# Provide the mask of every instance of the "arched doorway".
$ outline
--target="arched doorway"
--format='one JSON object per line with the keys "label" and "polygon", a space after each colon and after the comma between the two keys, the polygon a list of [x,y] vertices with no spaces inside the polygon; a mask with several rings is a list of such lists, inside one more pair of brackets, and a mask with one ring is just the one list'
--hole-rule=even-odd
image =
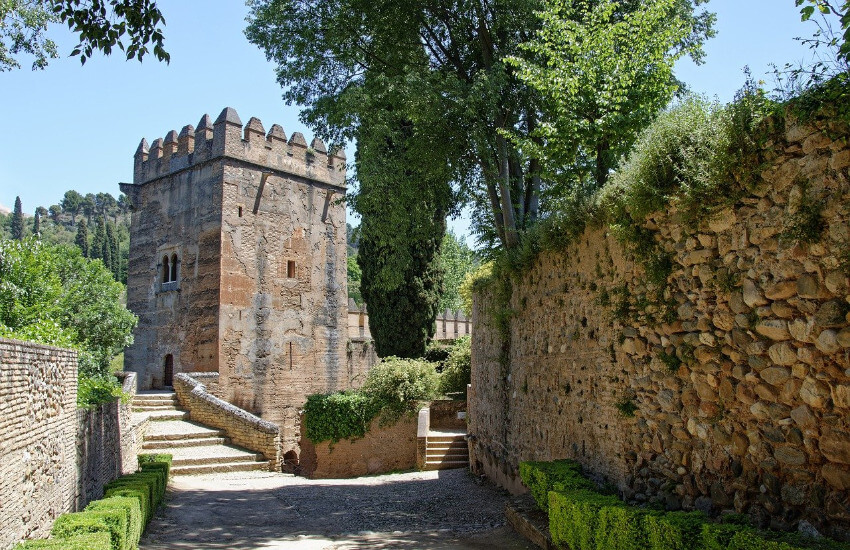
{"label": "arched doorway", "polygon": [[164,361],[164,373],[163,382],[164,386],[172,387],[173,383],[173,354],[166,354]]}

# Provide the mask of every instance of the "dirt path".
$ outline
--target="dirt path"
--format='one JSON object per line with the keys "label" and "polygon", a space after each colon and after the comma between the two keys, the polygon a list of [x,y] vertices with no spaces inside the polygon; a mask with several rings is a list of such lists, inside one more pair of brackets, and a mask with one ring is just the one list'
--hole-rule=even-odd
{"label": "dirt path", "polygon": [[505,524],[504,511],[505,495],[491,485],[477,483],[464,469],[438,472],[415,472],[341,480],[311,480],[284,474],[262,473],[235,473],[174,478],[170,486],[168,501],[151,523],[139,550],[208,549],[239,549],[339,550],[361,548],[390,549],[483,549],[532,550],[532,546]]}

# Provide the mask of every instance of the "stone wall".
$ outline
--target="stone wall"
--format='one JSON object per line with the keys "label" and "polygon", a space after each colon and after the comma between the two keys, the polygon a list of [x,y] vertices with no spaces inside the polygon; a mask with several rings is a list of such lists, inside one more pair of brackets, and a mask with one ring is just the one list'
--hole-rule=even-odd
{"label": "stone wall", "polygon": [[[0,339],[0,457],[0,548],[5,550],[21,539],[47,537],[55,518],[62,513],[82,509],[92,500],[102,497],[104,485],[122,474],[136,470],[143,426],[131,426],[130,405],[118,402],[106,404],[91,410],[77,409],[77,358],[75,351],[23,342]],[[125,380],[124,390],[132,392],[135,379]]]}
{"label": "stone wall", "polygon": [[391,425],[381,425],[381,419],[374,419],[363,438],[352,440],[343,440],[335,443],[325,442],[314,444],[305,438],[301,439],[301,452],[298,473],[311,478],[345,478],[407,470],[416,468],[417,444],[417,415],[407,414]]}
{"label": "stone wall", "polygon": [[282,451],[281,447],[282,443],[280,429],[278,425],[264,420],[221,399],[207,392],[205,386],[193,378],[192,374],[178,373],[174,380],[174,389],[182,407],[188,411],[191,420],[223,430],[233,443],[246,448],[263,454],[269,462],[269,470],[280,471]]}
{"label": "stone wall", "polygon": [[[804,518],[826,534],[846,538],[850,522],[850,299],[847,268],[850,227],[850,156],[846,128],[817,129],[790,123],[766,145],[769,162],[754,193],[692,228],[682,225],[674,208],[650,217],[645,226],[673,259],[673,271],[659,294],[654,292],[642,267],[604,230],[588,230],[563,254],[544,253],[531,270],[515,283],[509,306],[512,313],[507,343],[491,318],[495,302],[489,294],[475,296],[472,379],[468,410],[472,469],[515,491],[523,490],[517,475],[518,461],[575,458],[594,476],[615,483],[627,501],[659,501],[671,509],[738,510],[776,528],[792,528]],[[822,204],[824,230],[817,242],[807,243],[785,238],[800,220],[801,196]]]}

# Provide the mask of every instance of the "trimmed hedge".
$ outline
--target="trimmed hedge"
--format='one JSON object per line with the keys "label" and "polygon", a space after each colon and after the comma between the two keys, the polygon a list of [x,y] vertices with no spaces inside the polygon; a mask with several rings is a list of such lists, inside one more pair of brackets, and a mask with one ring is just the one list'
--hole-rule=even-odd
{"label": "trimmed hedge", "polygon": [[519,466],[519,472],[524,484],[528,488],[538,507],[546,513],[549,508],[549,492],[554,490],[561,491],[568,491],[580,489],[595,490],[596,486],[582,475],[580,464],[572,460],[565,459],[548,462],[541,462],[531,461],[521,462]]}
{"label": "trimmed hedge", "polygon": [[670,512],[660,515],[647,515],[644,523],[650,550],[691,550],[699,547],[702,537],[702,528],[707,519],[705,515],[700,512]]}
{"label": "trimmed hedge", "polygon": [[127,526],[126,534],[127,548],[135,548],[141,537],[143,526],[143,516],[141,510],[141,503],[139,499],[130,497],[115,496],[91,502],[85,509],[85,511],[119,511],[125,515]]}
{"label": "trimmed hedge", "polygon": [[540,496],[546,489],[548,498],[547,506],[542,508],[548,512],[550,533],[553,543],[559,548],[576,550],[850,550],[850,545],[825,538],[809,538],[797,533],[760,531],[749,526],[749,517],[739,514],[729,514],[712,523],[702,512],[666,512],[627,505],[616,497],[600,494],[593,483],[581,475],[580,465],[570,459],[551,462],[520,462],[520,475],[538,504]]}
{"label": "trimmed hedge", "polygon": [[130,547],[127,540],[128,523],[126,514],[117,510],[107,510],[105,511],[88,511],[62,514],[56,520],[51,531],[51,536],[57,538],[67,538],[77,534],[103,532],[109,533],[111,541],[111,550],[128,550]]}
{"label": "trimmed hedge", "polygon": [[112,547],[110,533],[100,531],[98,532],[80,534],[65,538],[26,541],[15,546],[15,550],[111,550]]}
{"label": "trimmed hedge", "polygon": [[145,527],[163,498],[170,471],[171,455],[155,455],[140,455],[139,459],[141,470],[133,474],[123,476],[106,485],[104,498],[90,503],[83,512],[61,514],[56,520],[51,531],[51,540],[27,541],[17,546],[16,550],[48,549],[87,550],[135,550]]}
{"label": "trimmed hedge", "polygon": [[605,507],[623,506],[622,502],[617,498],[613,496],[602,495],[592,490],[581,489],[577,490],[561,492],[557,491],[551,491],[549,505],[550,531],[553,542],[557,545],[575,550],[596,550],[597,546],[595,538],[600,510]]}

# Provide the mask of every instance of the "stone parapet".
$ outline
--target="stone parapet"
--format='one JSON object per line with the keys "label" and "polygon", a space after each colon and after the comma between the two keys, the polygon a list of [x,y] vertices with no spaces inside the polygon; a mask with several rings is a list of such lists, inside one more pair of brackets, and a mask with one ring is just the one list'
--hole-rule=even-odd
{"label": "stone parapet", "polygon": [[318,138],[314,138],[309,146],[301,133],[295,131],[288,140],[281,125],[273,124],[267,134],[260,119],[252,117],[245,127],[233,107],[224,109],[213,124],[209,115],[204,115],[199,122],[197,128],[191,125],[184,126],[179,134],[172,129],[164,138],[157,138],[149,145],[145,138],[141,141],[134,157],[134,184],[139,185],[191,168],[199,166],[211,160],[224,157],[264,168],[276,172],[299,176],[339,188],[344,192],[346,155],[342,149],[329,153],[324,143]]}
{"label": "stone parapet", "polygon": [[270,471],[281,471],[281,439],[279,426],[264,420],[217,397],[208,392],[203,384],[194,378],[197,374],[178,373],[174,378],[174,389],[182,407],[189,411],[190,419],[206,425],[223,430],[234,444],[263,454],[270,463]]}

